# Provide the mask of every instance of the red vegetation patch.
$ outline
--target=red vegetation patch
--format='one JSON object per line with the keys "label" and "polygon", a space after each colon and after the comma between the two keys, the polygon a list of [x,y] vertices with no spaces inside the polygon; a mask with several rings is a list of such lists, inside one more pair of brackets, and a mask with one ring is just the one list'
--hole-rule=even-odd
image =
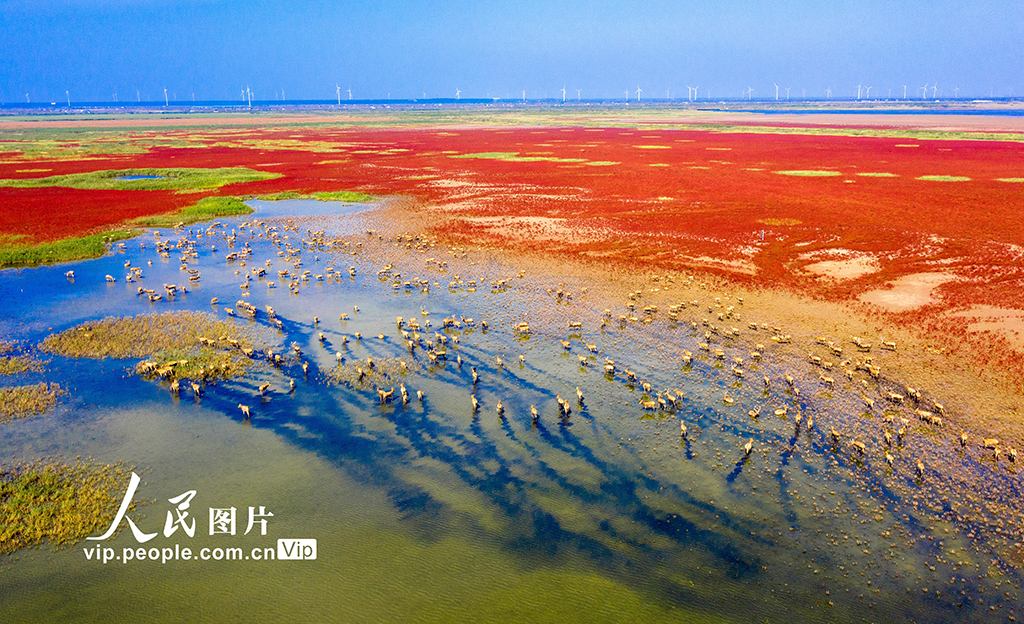
{"label": "red vegetation patch", "polygon": [[103,229],[137,217],[171,212],[197,201],[197,196],[176,195],[170,191],[130,191],[84,190],[61,188],[46,188],[28,189],[0,187],[0,234],[27,237],[20,242],[43,242],[82,235]]}
{"label": "red vegetation patch", "polygon": [[[1024,145],[1011,142],[965,141],[914,141],[909,139],[765,134],[737,134],[681,130],[569,128],[370,129],[289,127],[285,128],[224,128],[127,134],[125,141],[187,141],[203,148],[151,148],[147,153],[116,156],[116,167],[245,167],[284,174],[280,179],[223,187],[218,194],[359,190],[371,193],[412,195],[445,216],[442,233],[451,239],[598,255],[614,260],[664,268],[709,267],[740,281],[765,282],[834,298],[851,297],[905,274],[941,270],[967,279],[941,287],[943,304],[1014,305],[1011,295],[1024,289],[1024,185],[997,180],[1024,177]],[[172,211],[203,196],[151,191],[4,190],[0,190],[0,232],[27,234],[37,241],[76,234],[138,215]],[[833,258],[830,253],[871,255],[880,270],[842,282],[803,272],[802,266]],[[0,178],[58,174],[112,167],[112,160],[0,163]],[[541,217],[554,219],[562,236],[524,239],[530,228],[506,227],[476,217]],[[778,171],[837,171],[829,177],[779,175]],[[930,175],[968,177],[971,181],[949,182],[917,180]],[[52,168],[45,174],[16,174],[15,169]],[[452,158],[463,154],[490,154],[481,158]],[[500,159],[503,152],[516,154],[514,161]]]}

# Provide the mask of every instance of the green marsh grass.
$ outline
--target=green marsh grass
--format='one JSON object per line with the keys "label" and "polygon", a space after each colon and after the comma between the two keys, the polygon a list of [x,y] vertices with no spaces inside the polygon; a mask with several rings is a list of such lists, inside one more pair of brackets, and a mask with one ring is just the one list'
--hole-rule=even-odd
{"label": "green marsh grass", "polygon": [[789,176],[812,177],[833,177],[842,175],[841,172],[828,170],[787,170],[785,171],[775,171],[776,174]]}
{"label": "green marsh grass", "polygon": [[[223,168],[213,169],[191,168],[175,168],[171,169],[141,169],[109,170],[34,178],[0,180],[0,186],[20,188],[64,187],[82,189],[111,190],[168,190],[191,189],[211,189],[234,183],[259,181],[280,178],[282,174],[263,172],[245,168]],[[151,179],[124,180],[118,178],[141,175],[162,177]]]}
{"label": "green marsh grass", "polygon": [[[113,317],[82,325],[48,337],[39,345],[42,351],[72,357],[103,358],[149,358],[135,367],[136,373],[148,379],[212,381],[237,377],[245,374],[258,362],[254,359],[257,347],[261,354],[269,338],[269,330],[243,327],[235,323],[220,320],[212,313],[181,311],[119,318]],[[199,342],[204,337],[208,342]],[[248,349],[253,356],[246,355]]]}
{"label": "green marsh grass", "polygon": [[83,324],[60,333],[47,336],[39,346],[45,352],[72,357],[104,358],[133,358],[146,357],[162,352],[173,352],[185,350],[200,350],[199,337],[205,337],[219,342],[220,336],[237,340],[240,347],[249,348],[264,340],[270,331],[244,327],[234,322],[223,321],[210,312],[177,311],[128,317],[110,317],[97,321]]}
{"label": "green marsh grass", "polygon": [[39,370],[39,363],[30,357],[25,355],[21,355],[7,356],[0,356],[0,375],[13,375],[18,374],[32,370]]}
{"label": "green marsh grass", "polygon": [[925,181],[958,182],[969,181],[972,179],[965,176],[937,175],[924,175],[915,179]]}
{"label": "green marsh grass", "polygon": [[29,546],[47,544],[57,548],[69,546],[83,538],[104,531],[112,520],[122,499],[132,468],[119,464],[105,464],[78,462],[70,464],[54,460],[40,460],[0,465],[0,517],[4,520],[0,525],[0,554],[8,554]]}
{"label": "green marsh grass", "polygon": [[136,233],[127,230],[119,229],[108,232],[64,239],[32,245],[19,242],[21,237],[10,236],[0,239],[0,268],[45,264],[86,259],[102,256],[106,250],[108,243],[130,238]]}
{"label": "green marsh grass", "polygon": [[306,194],[290,191],[258,196],[256,199],[264,201],[275,201],[305,199],[314,199],[320,201],[334,201],[352,203],[369,203],[377,200],[376,197],[365,193],[354,191],[342,191],[318,192],[311,194]]}
{"label": "green marsh grass", "polygon": [[133,225],[148,227],[173,227],[178,224],[187,225],[223,216],[240,216],[250,214],[254,211],[242,201],[234,197],[227,197],[216,196],[202,198],[195,204],[183,208],[177,212],[159,215],[154,215],[138,218],[132,221]]}
{"label": "green marsh grass", "polygon": [[38,384],[0,388],[0,424],[5,424],[17,419],[28,418],[46,413],[56,405],[57,399],[63,392],[59,385],[54,383],[48,384],[42,382]]}

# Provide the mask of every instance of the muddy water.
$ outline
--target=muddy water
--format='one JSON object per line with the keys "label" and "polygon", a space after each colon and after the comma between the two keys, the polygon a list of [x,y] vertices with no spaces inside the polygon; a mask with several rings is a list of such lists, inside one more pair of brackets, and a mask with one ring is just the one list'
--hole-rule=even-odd
{"label": "muddy water", "polygon": [[[133,517],[142,531],[157,534],[146,548],[241,548],[248,560],[98,562],[85,556],[93,541],[63,551],[23,550],[1,563],[0,616],[4,621],[240,620],[414,621],[767,621],[788,617],[806,621],[1004,621],[1017,612],[1019,575],[913,492],[914,480],[832,445],[822,424],[862,418],[854,396],[788,388],[778,362],[747,363],[744,378],[696,345],[704,338],[683,323],[599,323],[606,302],[591,301],[579,290],[562,299],[508,267],[486,262],[444,270],[425,258],[454,259],[440,247],[422,253],[366,235],[364,207],[317,202],[259,203],[255,217],[282,228],[280,247],[240,219],[222,219],[213,236],[161,231],[159,240],[195,239],[198,257],[186,260],[202,277],[190,285],[176,250],[161,259],[150,232],[100,260],[0,273],[0,333],[28,344],[89,319],[181,309],[212,311],[223,318],[241,297],[260,310],[253,321],[237,315],[233,321],[275,329],[274,353],[289,354],[279,368],[263,362],[249,377],[207,386],[200,397],[140,379],[131,372],[136,361],[51,358],[44,371],[3,380],[6,384],[46,378],[70,390],[57,413],[0,427],[3,457],[85,456],[134,464],[143,481],[134,500],[146,502]],[[350,244],[302,252],[298,269],[277,254],[303,237],[284,228],[288,214],[303,234],[308,227]],[[315,561],[256,561],[251,554],[292,538],[317,539]],[[162,534],[171,499],[192,489],[196,535]],[[349,384],[327,383],[337,366],[369,368],[368,357],[381,368],[402,358],[409,371]],[[445,336],[448,359],[431,362],[424,343],[410,353],[395,318],[416,319],[423,342]],[[209,509],[236,509],[236,535],[210,535]],[[136,293],[139,285],[160,290],[165,283],[186,284],[187,294],[153,303]],[[669,389],[677,397],[676,409],[645,411],[639,403]],[[118,555],[140,545],[128,529],[101,544]],[[246,536],[249,509],[270,511],[264,536],[256,523]],[[245,266],[223,259],[246,241],[253,251]],[[267,276],[239,287],[246,273],[270,260]],[[124,282],[125,262],[144,268],[138,285]],[[376,390],[394,387],[397,400],[381,405]],[[513,330],[524,319],[534,328],[528,337]],[[278,270],[298,275],[293,293]],[[422,267],[396,277],[399,262]],[[561,417],[558,398],[568,400],[570,417]],[[400,383],[411,393],[408,405],[398,399]],[[605,358],[616,361],[615,374],[604,374]],[[442,328],[444,317],[458,318],[460,327]],[[238,403],[251,406],[251,420],[243,420]],[[695,354],[690,366],[679,360],[683,349]],[[569,334],[568,321],[581,321],[583,330]],[[223,238],[233,230],[239,235],[233,248]],[[397,264],[390,273],[376,274],[390,260]],[[280,330],[264,311],[273,306]]]}

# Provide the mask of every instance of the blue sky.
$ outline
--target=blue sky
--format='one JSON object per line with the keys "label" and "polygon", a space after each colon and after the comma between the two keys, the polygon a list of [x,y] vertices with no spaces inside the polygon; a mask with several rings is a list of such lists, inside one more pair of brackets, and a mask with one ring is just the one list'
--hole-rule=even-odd
{"label": "blue sky", "polygon": [[581,0],[569,2],[526,0],[461,1],[413,0],[366,2],[289,0],[0,0],[0,101],[63,101],[67,89],[73,101],[125,101],[163,99],[163,88],[179,101],[240,98],[241,87],[250,86],[258,99],[331,99],[337,85],[357,99],[431,97],[484,97],[558,97],[564,85],[570,97],[617,98],[641,86],[644,97],[687,97],[687,86],[699,86],[699,98],[737,97],[750,86],[754,97],[774,97],[774,82],[794,96],[855,95],[859,84],[873,87],[871,97],[917,93],[922,85],[938,83],[940,96],[989,96],[1024,95],[1024,2],[1017,0],[956,1],[944,0],[723,1],[655,0],[644,2]]}

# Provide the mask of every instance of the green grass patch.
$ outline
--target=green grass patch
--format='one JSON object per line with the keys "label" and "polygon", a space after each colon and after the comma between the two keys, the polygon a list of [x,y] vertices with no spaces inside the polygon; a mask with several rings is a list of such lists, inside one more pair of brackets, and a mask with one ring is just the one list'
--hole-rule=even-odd
{"label": "green grass patch", "polygon": [[621,164],[620,162],[612,161],[590,161],[585,163],[586,165],[591,166],[615,166]]}
{"label": "green grass patch", "polygon": [[25,355],[6,356],[0,356],[0,375],[13,375],[18,374],[32,370],[37,371],[41,370],[40,362],[29,356]]}
{"label": "green grass patch", "polygon": [[[82,189],[111,190],[159,190],[204,189],[218,188],[224,185],[280,178],[282,174],[256,171],[248,168],[222,168],[214,169],[192,168],[176,168],[174,169],[142,169],[106,170],[84,173],[21,179],[0,179],[0,186],[20,188],[64,187]],[[128,180],[121,179],[127,176],[161,176],[157,178]]]}
{"label": "green grass patch", "polygon": [[[268,341],[269,329],[262,333],[242,326],[234,322],[225,321],[208,312],[177,311],[128,317],[110,317],[97,321],[83,324],[60,333],[47,336],[39,346],[42,351],[64,356],[98,358],[108,357],[121,358],[145,357],[162,352],[200,351],[199,337],[205,337],[227,345],[226,338],[239,341],[239,348],[254,348],[254,344]],[[225,341],[220,340],[221,335],[225,337]]]}
{"label": "green grass patch", "polygon": [[320,192],[312,194],[314,198],[321,201],[334,201],[352,203],[367,203],[376,201],[376,197],[365,193],[353,191],[337,191],[333,192]]}
{"label": "green grass patch", "polygon": [[670,149],[672,146],[662,145],[635,145],[632,147],[639,149]]}
{"label": "green grass patch", "polygon": [[134,233],[128,230],[116,230],[111,232],[83,236],[32,245],[19,243],[20,237],[7,237],[0,241],[0,268],[63,262],[98,257],[103,255],[109,243],[133,237]]}
{"label": "green grass patch", "polygon": [[917,180],[926,181],[955,182],[970,181],[971,178],[964,176],[936,175],[927,175],[916,178]]}
{"label": "green grass patch", "polygon": [[159,215],[154,215],[137,218],[130,223],[134,225],[149,227],[174,227],[178,225],[187,225],[223,216],[238,216],[251,214],[253,209],[237,198],[216,196],[203,198],[195,204],[186,207],[177,212]]}
{"label": "green grass patch", "polygon": [[647,166],[656,167],[669,167],[670,165],[666,163],[651,163]]}
{"label": "green grass patch", "polygon": [[1024,178],[998,178],[997,181],[1011,183],[1024,183]]}
{"label": "green grass patch", "polygon": [[833,177],[842,175],[840,172],[827,170],[787,170],[785,171],[775,171],[774,173],[781,175],[807,177]]}
{"label": "green grass patch", "polygon": [[117,464],[98,464],[79,462],[73,465],[51,460],[0,465],[0,516],[4,521],[0,526],[0,554],[8,554],[29,546],[47,543],[55,547],[68,546],[89,535],[101,533],[109,526],[121,502],[132,468]]}
{"label": "green grass patch", "polygon": [[896,174],[884,172],[863,172],[861,173],[856,173],[857,176],[868,177],[887,178],[900,177]]}
{"label": "green grass patch", "polygon": [[[275,201],[305,199],[314,199],[320,201],[334,201],[350,203],[369,203],[377,200],[376,197],[365,193],[354,191],[317,192],[312,194],[305,194],[289,191],[266,195],[257,196],[257,199],[265,201]],[[426,176],[426,178],[432,178],[437,176]]]}
{"label": "green grass patch", "polygon": [[39,384],[0,388],[0,424],[4,424],[17,419],[28,418],[45,413],[50,410],[56,405],[57,397],[64,393],[58,384],[48,384],[40,382]]}

